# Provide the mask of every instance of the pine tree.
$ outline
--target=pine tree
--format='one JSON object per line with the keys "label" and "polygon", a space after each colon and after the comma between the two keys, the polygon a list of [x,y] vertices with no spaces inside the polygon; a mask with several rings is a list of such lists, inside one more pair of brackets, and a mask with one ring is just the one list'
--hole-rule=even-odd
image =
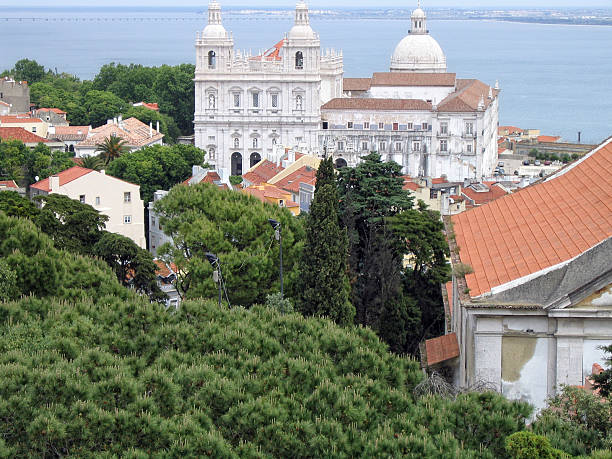
{"label": "pine tree", "polygon": [[346,231],[340,227],[338,217],[338,199],[332,158],[322,161],[317,174],[317,185],[306,224],[306,241],[299,267],[301,287],[299,302],[299,309],[304,315],[327,316],[339,324],[346,325],[353,323],[355,310],[349,300],[350,287],[347,275],[347,263],[348,239]]}

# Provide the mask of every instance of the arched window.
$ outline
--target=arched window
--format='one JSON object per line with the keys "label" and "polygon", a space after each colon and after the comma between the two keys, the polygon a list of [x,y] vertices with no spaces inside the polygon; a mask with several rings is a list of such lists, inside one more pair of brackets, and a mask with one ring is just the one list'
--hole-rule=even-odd
{"label": "arched window", "polygon": [[214,147],[210,147],[208,152],[209,158],[210,160],[215,159],[215,149]]}
{"label": "arched window", "polygon": [[303,108],[303,98],[301,95],[297,95],[296,98],[296,110],[302,110]]}
{"label": "arched window", "polygon": [[234,141],[234,148],[239,148],[240,146],[240,142],[239,138],[235,138]]}
{"label": "arched window", "polygon": [[250,166],[251,168],[261,161],[261,155],[260,157],[259,153],[252,153],[250,156]]}
{"label": "arched window", "polygon": [[277,139],[275,138],[272,139],[272,144],[275,145],[277,144]]}
{"label": "arched window", "polygon": [[295,65],[296,69],[303,69],[304,60],[303,55],[304,54],[300,51],[299,50],[296,54],[295,59]]}
{"label": "arched window", "polygon": [[212,69],[216,68],[216,54],[215,52],[211,50],[208,54],[208,66],[211,70]]}
{"label": "arched window", "polygon": [[74,151],[74,146],[75,145],[71,144],[68,149],[69,152],[74,152],[75,150]]}
{"label": "arched window", "polygon": [[231,175],[237,176],[242,175],[242,156],[240,153],[236,152],[232,154],[231,159]]}
{"label": "arched window", "polygon": [[258,140],[257,138],[253,138],[252,141],[253,148],[258,148]]}
{"label": "arched window", "polygon": [[347,167],[347,163],[345,159],[341,158],[339,158],[335,161],[335,165],[337,169]]}
{"label": "arched window", "polygon": [[210,94],[208,100],[209,109],[215,109],[216,107],[216,98],[214,94]]}

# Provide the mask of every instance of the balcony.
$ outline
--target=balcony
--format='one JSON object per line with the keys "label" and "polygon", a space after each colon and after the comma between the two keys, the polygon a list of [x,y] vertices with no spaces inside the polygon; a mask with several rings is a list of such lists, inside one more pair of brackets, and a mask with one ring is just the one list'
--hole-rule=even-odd
{"label": "balcony", "polygon": [[462,138],[467,139],[475,139],[477,137],[475,133],[469,133],[466,132],[462,133]]}

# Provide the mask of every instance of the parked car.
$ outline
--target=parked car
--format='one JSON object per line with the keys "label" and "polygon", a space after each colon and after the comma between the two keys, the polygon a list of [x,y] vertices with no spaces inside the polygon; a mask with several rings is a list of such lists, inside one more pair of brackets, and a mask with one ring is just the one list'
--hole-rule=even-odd
{"label": "parked car", "polygon": [[498,163],[498,167],[502,168],[504,167],[504,163],[503,161],[499,161]]}
{"label": "parked car", "polygon": [[527,159],[523,161],[523,165],[528,166],[530,165],[530,161]]}
{"label": "parked car", "polygon": [[535,166],[540,166],[541,164],[540,160],[535,160]]}
{"label": "parked car", "polygon": [[517,170],[515,170],[514,173],[515,176],[518,176],[519,175],[519,171]]}
{"label": "parked car", "polygon": [[553,162],[549,160],[545,160],[547,161],[544,161],[544,165],[547,166],[551,165],[552,163]]}

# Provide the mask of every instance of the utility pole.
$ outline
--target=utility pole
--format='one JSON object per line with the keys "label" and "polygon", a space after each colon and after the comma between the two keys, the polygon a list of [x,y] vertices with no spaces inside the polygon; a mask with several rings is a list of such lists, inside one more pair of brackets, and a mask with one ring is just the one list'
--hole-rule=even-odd
{"label": "utility pole", "polygon": [[282,230],[281,223],[273,219],[269,219],[270,224],[275,231],[275,238],[279,241],[280,251],[279,272],[280,270],[280,280],[281,298],[284,298],[283,272],[283,265],[282,242]]}
{"label": "utility pole", "polygon": [[218,257],[211,253],[206,253],[205,255],[207,259],[213,268],[214,269],[213,274],[213,281],[217,283],[218,287],[218,302],[220,308],[222,304],[222,284],[221,279],[222,281],[221,269]]}

